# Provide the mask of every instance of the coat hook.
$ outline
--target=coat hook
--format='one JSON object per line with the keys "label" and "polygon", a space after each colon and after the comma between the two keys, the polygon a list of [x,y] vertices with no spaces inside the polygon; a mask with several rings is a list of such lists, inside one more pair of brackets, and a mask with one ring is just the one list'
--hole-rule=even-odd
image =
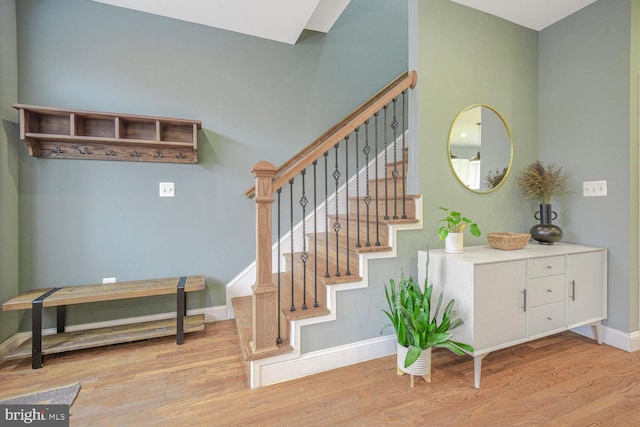
{"label": "coat hook", "polygon": [[183,155],[184,154],[180,152],[180,154],[179,152],[177,156],[176,154],[176,158],[180,159],[184,159],[186,157]]}
{"label": "coat hook", "polygon": [[112,149],[110,149],[105,151],[105,154],[109,156],[115,156],[116,154],[114,150]]}
{"label": "coat hook", "polygon": [[79,150],[80,154],[82,154],[86,155],[91,154],[89,147],[81,147]]}
{"label": "coat hook", "polygon": [[62,147],[58,146],[51,150],[52,153],[60,154],[63,153]]}
{"label": "coat hook", "polygon": [[162,152],[158,150],[158,151],[155,152],[154,155],[155,158],[162,158],[163,156]]}
{"label": "coat hook", "polygon": [[141,154],[137,151],[132,151],[134,152],[130,153],[130,156],[135,157],[139,157],[140,155]]}

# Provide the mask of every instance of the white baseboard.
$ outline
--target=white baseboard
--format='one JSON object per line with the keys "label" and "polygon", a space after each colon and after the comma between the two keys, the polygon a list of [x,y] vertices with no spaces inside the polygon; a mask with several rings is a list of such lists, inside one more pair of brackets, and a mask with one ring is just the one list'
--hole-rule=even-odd
{"label": "white baseboard", "polygon": [[[605,326],[601,327],[603,337],[602,338],[603,343],[628,352],[634,352],[640,350],[640,331],[629,333],[624,332]],[[595,332],[590,325],[587,325],[572,329],[573,332],[591,339],[595,339]]]}
{"label": "white baseboard", "polygon": [[372,339],[319,351],[303,354],[298,358],[276,362],[272,362],[258,360],[251,362],[251,371],[257,375],[250,375],[252,380],[251,389],[279,383],[367,361],[395,354],[396,350],[396,340],[395,335],[388,335],[383,337]]}

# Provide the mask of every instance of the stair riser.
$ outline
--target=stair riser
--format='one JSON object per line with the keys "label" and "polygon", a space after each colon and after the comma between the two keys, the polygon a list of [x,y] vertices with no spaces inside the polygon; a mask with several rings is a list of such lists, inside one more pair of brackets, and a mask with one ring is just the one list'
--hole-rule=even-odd
{"label": "stair riser", "polygon": [[[386,212],[391,220],[395,214],[400,218],[401,218],[403,214],[402,200],[398,200],[396,204],[395,199],[390,199],[385,202],[384,200],[371,200],[369,207],[369,218],[375,218],[376,214],[376,205],[377,207],[378,219],[383,220],[385,215],[385,204],[386,206]],[[415,200],[412,198],[405,198],[404,214],[409,218],[415,218]],[[358,201],[354,198],[349,200],[349,208],[350,212],[356,212],[356,205],[359,201],[361,216],[366,217],[366,203],[361,199]]]}
{"label": "stair riser", "polygon": [[[391,179],[386,180],[382,179],[383,180],[374,181],[370,182],[369,187],[369,194],[371,198],[375,198],[377,189],[378,198],[383,199],[385,195],[385,186],[386,184],[387,198],[392,198],[397,197],[399,200],[402,196],[403,186],[403,180],[399,177],[395,182],[394,186],[394,180],[390,178]],[[366,188],[360,190],[360,196],[363,197],[366,195]],[[405,193],[406,194],[406,188],[406,183],[404,183]]]}
{"label": "stair riser", "polygon": [[[354,216],[350,218],[348,223],[349,227],[349,236],[351,246],[355,245],[359,238],[362,243],[367,240],[367,231],[371,240],[376,232],[376,222],[371,218],[369,218],[368,225],[366,216],[362,216],[358,221]],[[380,239],[387,240],[388,232],[388,227],[386,223],[380,222],[378,224],[378,231]],[[340,217],[339,220],[340,226],[339,235],[346,236],[347,232],[347,221],[345,217]],[[335,221],[335,216],[330,216],[330,228],[329,235],[333,234],[335,237],[335,232],[332,227],[332,226]],[[313,246],[313,232],[308,235],[308,244]],[[320,238],[324,239],[325,232],[318,233],[319,237]]]}
{"label": "stair riser", "polygon": [[[340,276],[346,275],[347,269],[347,258],[345,253],[341,252],[339,258],[339,268],[336,268],[335,252],[331,249],[329,250],[330,256],[327,270],[327,264],[324,249],[318,251],[317,265],[318,283],[324,285],[327,283],[335,282],[335,275],[336,271],[340,272]],[[309,253],[310,258],[307,262],[307,287],[313,286],[314,275],[316,274],[314,259],[314,253]],[[302,288],[302,281],[304,266],[301,260],[298,256],[294,256],[294,275]],[[359,260],[358,255],[353,252],[350,254],[348,266],[351,274],[357,274],[359,270]],[[291,273],[291,264],[288,258],[285,267],[285,271]],[[324,277],[328,270],[329,278]]]}

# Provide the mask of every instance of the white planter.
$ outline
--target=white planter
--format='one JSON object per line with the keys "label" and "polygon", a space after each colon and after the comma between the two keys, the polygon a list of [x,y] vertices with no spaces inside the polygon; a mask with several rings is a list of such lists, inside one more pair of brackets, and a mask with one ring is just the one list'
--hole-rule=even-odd
{"label": "white planter", "polygon": [[431,358],[432,348],[425,349],[413,364],[406,368],[403,366],[408,352],[408,348],[397,343],[397,375],[411,374],[410,384],[412,388],[414,384],[413,376],[421,376],[427,382],[431,382]]}
{"label": "white planter", "polygon": [[445,240],[445,251],[451,253],[460,253],[464,252],[463,247],[463,232],[457,233],[453,233],[449,232]]}

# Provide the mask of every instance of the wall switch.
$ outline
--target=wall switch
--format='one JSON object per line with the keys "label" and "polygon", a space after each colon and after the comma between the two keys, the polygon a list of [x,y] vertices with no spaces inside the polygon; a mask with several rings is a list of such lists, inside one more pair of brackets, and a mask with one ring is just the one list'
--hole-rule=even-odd
{"label": "wall switch", "polygon": [[110,277],[108,278],[103,278],[102,281],[103,284],[114,283],[116,283],[116,277]]}
{"label": "wall switch", "polygon": [[175,197],[175,183],[171,182],[160,182],[159,185],[159,196],[162,197]]}
{"label": "wall switch", "polygon": [[606,179],[601,181],[595,181],[583,182],[583,197],[600,197],[607,196],[607,183]]}

